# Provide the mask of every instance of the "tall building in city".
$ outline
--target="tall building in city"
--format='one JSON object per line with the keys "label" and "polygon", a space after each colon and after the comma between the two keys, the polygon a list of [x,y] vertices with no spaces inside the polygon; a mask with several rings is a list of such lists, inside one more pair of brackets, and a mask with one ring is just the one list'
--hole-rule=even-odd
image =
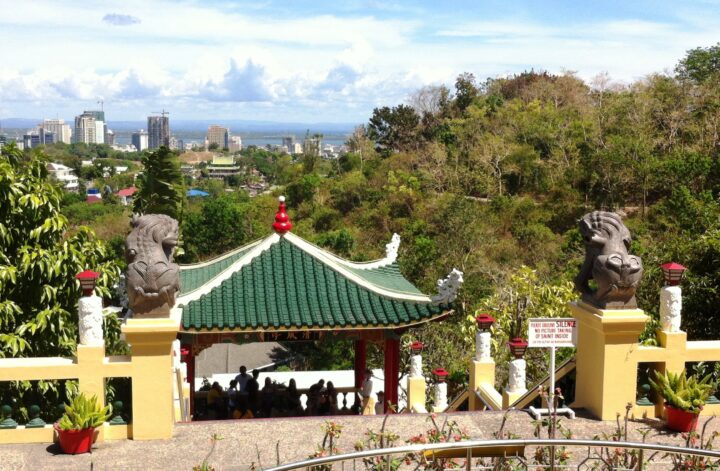
{"label": "tall building in city", "polygon": [[230,132],[229,128],[224,127],[217,125],[212,125],[208,127],[208,131],[206,139],[208,148],[215,143],[219,149],[229,149],[230,143]]}
{"label": "tall building in city", "polygon": [[95,117],[90,114],[83,113],[83,114],[75,117],[74,143],[85,143],[89,144],[93,143],[97,143],[97,123]]}
{"label": "tall building in city", "polygon": [[54,133],[46,131],[41,127],[39,127],[23,135],[23,140],[24,148],[34,148],[43,145],[48,144],[52,144],[56,142]]}
{"label": "tall building in city", "polygon": [[142,129],[138,131],[131,134],[131,142],[138,152],[142,152],[148,148],[148,133]]}
{"label": "tall building in city", "polygon": [[95,118],[96,131],[95,132],[95,143],[100,144],[106,143],[105,137],[107,133],[107,124],[106,124],[104,111],[90,110],[83,111],[83,115],[91,116]]}
{"label": "tall building in city", "polygon": [[295,136],[289,135],[291,136],[284,136],[282,139],[282,146],[284,146],[287,150],[287,152],[292,153],[294,148],[295,140]]}
{"label": "tall building in city", "polygon": [[156,149],[162,146],[170,148],[170,132],[169,119],[164,113],[160,116],[148,116],[148,141],[149,149]]}
{"label": "tall building in city", "polygon": [[62,119],[44,119],[43,122],[39,127],[43,128],[47,132],[51,132],[55,134],[55,142],[60,143],[60,142],[68,144],[72,143],[72,128]]}
{"label": "tall building in city", "polygon": [[232,152],[236,152],[242,150],[242,140],[240,136],[230,136],[229,150]]}

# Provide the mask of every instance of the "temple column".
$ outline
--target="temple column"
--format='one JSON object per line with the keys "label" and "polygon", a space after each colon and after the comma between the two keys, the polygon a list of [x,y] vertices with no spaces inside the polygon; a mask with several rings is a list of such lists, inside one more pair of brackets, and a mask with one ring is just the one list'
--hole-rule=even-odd
{"label": "temple column", "polygon": [[398,338],[386,338],[384,352],[384,395],[385,393],[384,410],[387,413],[391,411],[388,408],[388,404],[392,404],[397,407],[398,399],[399,375],[399,352],[400,342]]}
{"label": "temple column", "polygon": [[188,353],[185,359],[187,367],[187,378],[189,385],[189,408],[190,420],[192,421],[194,416],[195,410],[194,402],[195,392],[195,350],[192,344],[186,346]]}
{"label": "temple column", "polygon": [[[367,340],[359,339],[354,341],[354,387],[357,389],[361,389],[363,383],[366,367]],[[359,394],[355,393],[354,395],[355,399],[354,404],[360,404]]]}

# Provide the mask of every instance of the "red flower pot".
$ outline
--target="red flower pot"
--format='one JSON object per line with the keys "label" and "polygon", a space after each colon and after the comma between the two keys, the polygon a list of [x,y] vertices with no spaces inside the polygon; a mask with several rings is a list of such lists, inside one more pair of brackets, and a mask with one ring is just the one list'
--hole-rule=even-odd
{"label": "red flower pot", "polygon": [[666,404],[665,406],[666,418],[666,424],[669,429],[679,432],[687,432],[695,430],[698,421],[699,413],[693,413],[670,406]]}
{"label": "red flower pot", "polygon": [[56,423],[54,427],[58,434],[59,442],[62,451],[67,454],[78,454],[90,452],[94,437],[94,429],[92,428],[80,430],[61,430]]}

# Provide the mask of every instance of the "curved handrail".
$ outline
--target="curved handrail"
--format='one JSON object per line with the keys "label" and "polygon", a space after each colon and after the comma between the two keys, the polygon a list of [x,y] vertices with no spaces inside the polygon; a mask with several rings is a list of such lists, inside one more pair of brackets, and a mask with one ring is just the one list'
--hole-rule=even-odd
{"label": "curved handrail", "polygon": [[400,454],[419,453],[430,451],[455,450],[474,448],[480,448],[522,446],[556,446],[631,448],[677,454],[683,454],[720,459],[720,451],[709,450],[648,443],[582,439],[577,440],[559,439],[511,439],[507,440],[478,440],[444,443],[409,445],[391,448],[374,449],[310,459],[270,468],[266,471],[287,471],[337,462],[341,461]]}

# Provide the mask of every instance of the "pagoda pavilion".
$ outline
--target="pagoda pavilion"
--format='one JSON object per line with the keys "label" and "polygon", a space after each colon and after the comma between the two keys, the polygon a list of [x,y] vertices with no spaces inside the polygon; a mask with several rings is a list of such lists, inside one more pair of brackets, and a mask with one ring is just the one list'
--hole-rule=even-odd
{"label": "pagoda pavilion", "polygon": [[360,389],[366,367],[366,342],[384,343],[384,376],[385,404],[398,404],[400,334],[408,328],[445,317],[452,312],[452,303],[462,282],[462,273],[454,269],[446,279],[438,281],[439,293],[431,296],[422,293],[400,273],[397,260],[400,238],[396,233],[386,247],[386,257],[377,261],[361,263],[345,260],[293,234],[283,197],[281,197],[271,235],[206,262],[180,266],[180,292],[171,316],[180,320],[180,337],[184,359],[188,365],[191,396],[195,390],[195,356],[205,348],[220,342],[319,340],[331,336],[353,340],[355,351],[355,387]]}

